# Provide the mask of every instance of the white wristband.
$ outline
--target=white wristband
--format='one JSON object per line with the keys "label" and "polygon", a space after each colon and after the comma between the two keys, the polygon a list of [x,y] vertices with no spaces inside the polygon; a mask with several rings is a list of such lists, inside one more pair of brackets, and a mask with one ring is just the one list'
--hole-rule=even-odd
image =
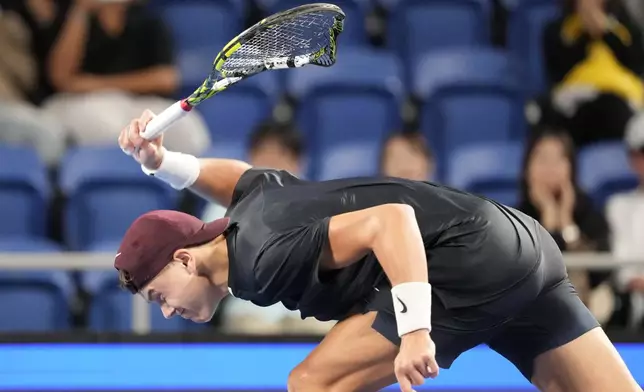
{"label": "white wristband", "polygon": [[391,291],[394,306],[398,332],[400,337],[411,332],[423,329],[431,330],[431,315],[432,293],[430,284],[421,282],[410,282],[400,284],[393,287]]}
{"label": "white wristband", "polygon": [[165,151],[163,160],[159,168],[155,170],[150,170],[141,165],[141,168],[145,174],[158,178],[173,187],[174,189],[181,190],[191,186],[197,179],[200,173],[200,161],[194,156],[177,152]]}

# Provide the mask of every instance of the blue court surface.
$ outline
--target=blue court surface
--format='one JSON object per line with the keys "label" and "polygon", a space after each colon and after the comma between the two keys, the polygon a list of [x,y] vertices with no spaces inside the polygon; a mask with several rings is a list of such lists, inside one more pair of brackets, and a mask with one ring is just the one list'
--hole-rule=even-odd
{"label": "blue court surface", "polygon": [[[288,372],[312,350],[314,344],[266,343],[251,344],[239,343],[191,344],[17,344],[0,345],[0,391],[36,390],[41,391],[78,391],[82,390],[139,391],[147,390],[170,391],[284,391]],[[513,366],[498,355],[485,347],[478,347],[460,356],[450,370],[442,370],[438,378],[434,380],[428,380],[425,387],[417,390],[448,391],[491,391],[520,392],[533,390]],[[618,344],[618,349],[639,382],[644,386],[644,344]]]}

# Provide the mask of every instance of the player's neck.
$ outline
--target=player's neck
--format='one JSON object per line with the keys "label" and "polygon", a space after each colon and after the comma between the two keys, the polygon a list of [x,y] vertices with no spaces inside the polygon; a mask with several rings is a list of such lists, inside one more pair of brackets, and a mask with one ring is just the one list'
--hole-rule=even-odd
{"label": "player's neck", "polygon": [[205,254],[203,263],[200,267],[200,274],[207,276],[212,284],[227,292],[228,286],[228,278],[229,268],[227,244],[224,237],[222,235],[208,244],[203,245]]}

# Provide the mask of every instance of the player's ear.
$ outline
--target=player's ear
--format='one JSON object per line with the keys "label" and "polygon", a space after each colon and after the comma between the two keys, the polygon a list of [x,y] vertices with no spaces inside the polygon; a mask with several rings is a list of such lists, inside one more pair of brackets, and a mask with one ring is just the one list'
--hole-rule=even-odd
{"label": "player's ear", "polygon": [[180,249],[174,252],[174,261],[181,263],[183,267],[187,269],[190,274],[197,274],[196,262],[195,255],[188,249]]}
{"label": "player's ear", "polygon": [[183,266],[187,268],[190,263],[190,261],[193,257],[187,249],[178,249],[174,254],[174,261],[177,262],[181,263]]}

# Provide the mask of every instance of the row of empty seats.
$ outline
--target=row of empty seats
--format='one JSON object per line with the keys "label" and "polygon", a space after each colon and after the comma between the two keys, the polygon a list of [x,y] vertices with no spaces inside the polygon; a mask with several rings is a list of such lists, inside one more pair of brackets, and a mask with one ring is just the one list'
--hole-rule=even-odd
{"label": "row of empty seats", "polygon": [[[72,150],[65,159],[60,169],[59,184],[65,196],[63,231],[66,249],[77,251],[114,250],[129,224],[140,214],[153,209],[172,209],[178,206],[179,193],[161,182],[145,176],[136,163],[117,148],[92,147]],[[32,150],[24,148],[2,147],[0,151],[0,218],[4,224],[0,226],[0,251],[48,251],[60,249],[46,237],[47,218],[51,192],[44,171]],[[450,152],[444,183],[492,197],[505,204],[516,205],[521,166],[522,146],[516,142],[494,142],[469,146]],[[609,194],[634,187],[637,182],[628,165],[624,148],[620,143],[603,143],[582,150],[579,160],[580,183],[595,199],[598,206],[602,206]],[[351,162],[335,162],[339,165],[338,172],[347,165],[345,173],[352,171]],[[354,155],[354,162],[367,160],[363,156]],[[373,161],[371,165],[375,168],[377,162]]]}
{"label": "row of empty seats", "polygon": [[[398,0],[385,2],[390,13],[388,27],[387,48],[402,60],[403,64],[413,64],[426,53],[449,48],[476,48],[492,46],[490,41],[493,9],[493,0]],[[157,9],[172,29],[177,47],[180,66],[186,75],[203,73],[210,69],[212,59],[223,45],[243,30],[245,1],[221,0],[190,0],[178,2],[170,0],[154,1],[153,7]],[[525,63],[528,73],[525,82],[532,93],[544,90],[544,82],[541,38],[545,25],[559,15],[561,5],[558,0],[520,0],[510,12],[507,29],[508,51]],[[366,15],[375,2],[364,0],[327,0],[338,5],[346,12],[345,30],[340,39],[341,49],[350,46],[368,46],[365,25]],[[303,0],[264,0],[266,11],[271,13],[311,2]]]}
{"label": "row of empty seats", "polygon": [[[0,304],[10,316],[0,318],[0,332],[46,332],[54,330],[67,330],[73,328],[71,317],[76,288],[69,273],[57,270],[44,270],[40,271],[0,271]],[[119,288],[114,272],[105,272],[91,271],[81,273],[81,287],[90,295],[88,328],[98,331],[130,331],[132,327],[132,294]],[[164,319],[157,306],[151,306],[151,328],[156,331],[170,331],[196,329],[201,327],[197,324],[191,323],[179,317],[169,320]]]}

